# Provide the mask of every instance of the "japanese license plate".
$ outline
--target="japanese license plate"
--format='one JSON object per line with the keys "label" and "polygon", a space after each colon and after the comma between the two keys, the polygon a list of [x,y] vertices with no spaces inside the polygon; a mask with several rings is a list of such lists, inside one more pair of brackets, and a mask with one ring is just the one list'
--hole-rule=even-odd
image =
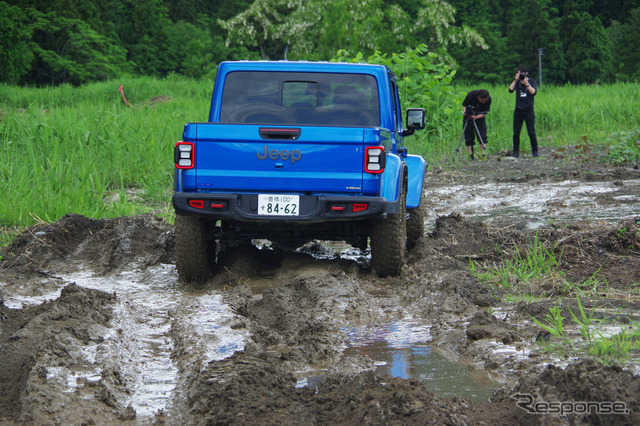
{"label": "japanese license plate", "polygon": [[261,215],[284,216],[299,216],[299,195],[264,194],[258,194],[258,214]]}

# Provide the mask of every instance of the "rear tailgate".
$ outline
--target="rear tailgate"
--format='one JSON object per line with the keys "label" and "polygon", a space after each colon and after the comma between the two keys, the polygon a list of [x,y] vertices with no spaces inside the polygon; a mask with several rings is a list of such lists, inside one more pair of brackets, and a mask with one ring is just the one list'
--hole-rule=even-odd
{"label": "rear tailgate", "polygon": [[190,136],[196,140],[195,153],[196,169],[195,183],[197,189],[224,192],[263,191],[353,193],[363,193],[364,143],[365,132],[373,130],[354,127],[333,127],[236,125],[204,123],[191,125],[190,130],[185,129],[185,141]]}

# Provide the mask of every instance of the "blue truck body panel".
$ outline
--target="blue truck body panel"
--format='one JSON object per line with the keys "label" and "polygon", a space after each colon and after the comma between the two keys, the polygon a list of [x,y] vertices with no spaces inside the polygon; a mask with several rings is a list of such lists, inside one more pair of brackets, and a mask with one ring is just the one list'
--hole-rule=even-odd
{"label": "blue truck body panel", "polygon": [[183,140],[194,143],[197,154],[195,168],[183,171],[183,190],[219,192],[257,190],[268,191],[303,191],[378,195],[380,185],[378,176],[364,173],[364,146],[377,143],[379,139],[379,129],[367,128],[355,128],[307,127],[300,130],[300,135],[294,143],[284,140],[262,140],[258,131],[265,126],[218,124],[186,124]]}
{"label": "blue truck body panel", "polygon": [[420,204],[425,173],[427,164],[424,158],[418,155],[410,154],[406,156],[405,161],[408,166],[408,187],[413,189],[407,193],[406,207],[409,209],[413,208],[417,208]]}
{"label": "blue truck body panel", "polygon": [[[383,178],[380,195],[387,200],[397,200],[402,189],[404,174],[403,162],[400,156],[393,154],[387,154],[386,159],[386,166],[385,173],[383,173]],[[394,206],[390,208],[390,212],[396,212],[397,208]]]}

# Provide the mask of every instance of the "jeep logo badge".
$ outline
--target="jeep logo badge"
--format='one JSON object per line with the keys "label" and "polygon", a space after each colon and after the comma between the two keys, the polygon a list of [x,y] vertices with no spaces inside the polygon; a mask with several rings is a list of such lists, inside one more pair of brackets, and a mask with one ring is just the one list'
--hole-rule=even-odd
{"label": "jeep logo badge", "polygon": [[264,149],[262,153],[257,152],[257,158],[260,160],[264,160],[268,159],[275,160],[290,161],[292,164],[301,159],[301,151],[296,149],[297,150],[287,150],[285,149],[280,151],[276,150],[269,150],[268,145],[264,145]]}

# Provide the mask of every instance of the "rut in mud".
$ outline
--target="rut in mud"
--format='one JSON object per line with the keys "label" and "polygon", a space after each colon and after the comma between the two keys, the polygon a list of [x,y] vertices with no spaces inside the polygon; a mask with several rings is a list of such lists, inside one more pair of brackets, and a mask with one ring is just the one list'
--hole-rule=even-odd
{"label": "rut in mud", "polygon": [[[373,423],[545,423],[560,424],[568,422],[639,423],[638,364],[633,358],[622,366],[609,366],[582,357],[559,358],[534,342],[542,332],[530,319],[542,317],[565,290],[545,281],[525,290],[541,296],[529,302],[505,302],[500,288],[484,286],[469,272],[469,260],[489,265],[522,252],[535,240],[562,251],[562,270],[575,282],[587,281],[595,272],[609,287],[583,301],[588,308],[602,302],[598,315],[611,319],[614,326],[629,327],[629,320],[639,321],[640,243],[638,200],[640,173],[630,168],[569,169],[557,160],[535,162],[489,161],[466,165],[463,171],[430,170],[425,189],[430,205],[429,232],[410,255],[401,276],[381,279],[370,273],[367,254],[318,241],[295,253],[285,254],[254,246],[237,249],[227,269],[199,289],[180,285],[174,272],[173,226],[148,214],[100,221],[70,214],[53,223],[36,225],[26,230],[2,253],[0,309],[0,421],[47,423],[152,423]],[[405,379],[379,373],[381,364],[394,364],[393,356],[382,361],[366,342],[379,342],[401,354],[434,349],[474,371],[492,376],[495,390],[491,401],[450,395],[417,374]],[[545,402],[587,401],[618,402],[625,413],[530,414],[513,395],[529,395]],[[584,206],[619,216],[619,220],[589,215]],[[537,194],[537,202],[526,203],[523,196],[508,198],[515,191]],[[575,297],[567,297],[564,307],[575,311]]]}

